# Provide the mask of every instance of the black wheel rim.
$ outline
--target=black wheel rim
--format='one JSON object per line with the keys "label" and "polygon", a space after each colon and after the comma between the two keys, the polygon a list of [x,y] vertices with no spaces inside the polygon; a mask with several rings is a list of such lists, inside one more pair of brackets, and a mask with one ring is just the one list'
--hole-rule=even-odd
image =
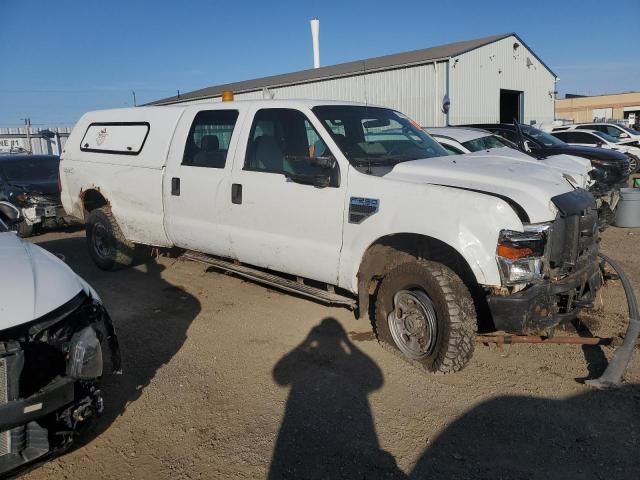
{"label": "black wheel rim", "polygon": [[388,315],[388,324],[392,338],[401,352],[409,358],[418,360],[432,354],[436,346],[438,330],[437,317],[435,307],[428,295],[423,290],[401,290],[396,293],[393,300],[394,310]]}

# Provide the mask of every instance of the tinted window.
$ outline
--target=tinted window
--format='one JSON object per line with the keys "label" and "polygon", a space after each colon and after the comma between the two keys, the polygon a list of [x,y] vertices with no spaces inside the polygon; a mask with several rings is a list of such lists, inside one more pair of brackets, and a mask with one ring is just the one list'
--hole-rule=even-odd
{"label": "tinted window", "polygon": [[519,137],[517,133],[517,132],[509,130],[496,130],[496,133],[510,141],[516,144],[520,143],[519,142]]}
{"label": "tinted window", "polygon": [[605,125],[603,132],[617,139],[619,139],[620,136],[623,132],[618,128],[613,126],[609,126]]}
{"label": "tinted window", "polygon": [[561,131],[557,132],[553,132],[553,136],[563,141],[568,143],[572,143],[571,138],[571,133],[573,132],[567,131]]}
{"label": "tinted window", "polygon": [[307,118],[302,112],[292,109],[262,109],[256,113],[250,134],[245,161],[245,170],[258,171],[288,175],[323,175],[332,174],[337,180],[337,165],[336,172],[328,172],[326,164],[319,160],[333,156],[329,150]]}
{"label": "tinted window", "polygon": [[224,168],[232,135],[238,116],[238,110],[211,110],[199,112],[195,117],[188,136],[182,163],[191,166],[215,168]]}
{"label": "tinted window", "polygon": [[58,178],[58,173],[59,161],[58,157],[33,157],[26,155],[18,159],[4,160],[0,157],[0,177],[9,182],[14,181],[18,182],[31,181],[54,180]]}
{"label": "tinted window", "polygon": [[584,132],[574,131],[572,133],[570,143],[574,143],[594,145],[598,144],[598,138],[594,135]]}

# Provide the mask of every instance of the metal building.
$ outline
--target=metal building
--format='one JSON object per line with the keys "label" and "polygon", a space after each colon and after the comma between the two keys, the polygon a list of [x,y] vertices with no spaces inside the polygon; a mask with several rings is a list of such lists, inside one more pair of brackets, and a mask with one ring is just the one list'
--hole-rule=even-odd
{"label": "metal building", "polygon": [[71,129],[67,127],[47,129],[23,127],[18,128],[0,128],[0,153],[18,153],[47,154],[60,155],[66,141],[70,134]]}
{"label": "metal building", "polygon": [[[211,87],[152,102],[154,106],[208,99],[219,102],[224,91],[233,91],[236,99],[291,98],[331,99],[356,101],[387,106],[405,113],[424,126],[438,126],[469,123],[511,121],[515,118],[526,123],[548,123],[553,121],[556,76],[532,50],[514,33],[494,36],[330,66]],[[450,105],[447,113],[446,102]]]}

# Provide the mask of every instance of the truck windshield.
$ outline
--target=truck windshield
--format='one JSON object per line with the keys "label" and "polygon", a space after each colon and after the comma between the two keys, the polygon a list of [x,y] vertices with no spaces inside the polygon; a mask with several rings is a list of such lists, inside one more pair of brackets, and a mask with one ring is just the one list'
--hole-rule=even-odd
{"label": "truck windshield", "polygon": [[446,151],[414,122],[399,112],[385,108],[361,106],[331,106],[314,106],[313,111],[349,161],[355,166],[372,166],[379,165],[392,166],[401,162],[448,155]]}

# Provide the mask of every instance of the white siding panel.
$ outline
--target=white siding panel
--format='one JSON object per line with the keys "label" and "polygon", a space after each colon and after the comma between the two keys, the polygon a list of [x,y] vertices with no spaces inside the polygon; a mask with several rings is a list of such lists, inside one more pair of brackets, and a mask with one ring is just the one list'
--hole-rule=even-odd
{"label": "white siding panel", "polygon": [[[450,94],[451,102],[450,121],[452,125],[468,123],[499,122],[499,101],[500,89],[524,91],[524,122],[550,123],[554,118],[554,103],[553,92],[555,88],[554,77],[527,48],[519,41],[512,36],[451,59],[450,80]],[[516,41],[521,46],[514,52],[513,45]]]}
{"label": "white siding panel", "polygon": [[[396,109],[406,114],[422,125],[441,125],[445,116],[440,112],[442,99],[446,91],[446,62],[376,72],[303,84],[270,88],[269,92],[277,99],[309,99],[353,101],[381,105]],[[265,98],[263,90],[236,94],[236,100],[260,99]]]}

